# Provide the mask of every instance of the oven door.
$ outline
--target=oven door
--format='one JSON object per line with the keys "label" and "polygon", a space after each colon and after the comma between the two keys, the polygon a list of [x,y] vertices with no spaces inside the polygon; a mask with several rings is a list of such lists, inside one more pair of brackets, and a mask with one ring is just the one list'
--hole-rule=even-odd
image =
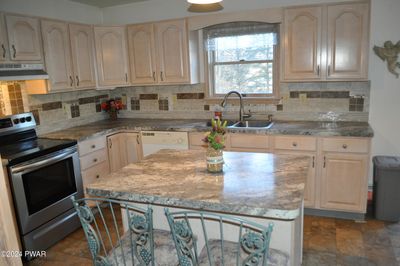
{"label": "oven door", "polygon": [[22,235],[26,234],[43,224],[55,218],[73,207],[70,197],[75,194],[77,198],[83,197],[82,181],[80,171],[78,154],[76,147],[66,149],[37,158],[33,160],[16,165],[9,168],[12,184],[14,200],[20,228]]}

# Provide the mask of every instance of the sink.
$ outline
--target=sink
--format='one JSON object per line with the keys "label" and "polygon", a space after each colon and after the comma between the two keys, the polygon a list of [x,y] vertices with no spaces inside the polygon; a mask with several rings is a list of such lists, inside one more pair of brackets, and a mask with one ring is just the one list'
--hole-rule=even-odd
{"label": "sink", "polygon": [[272,126],[273,122],[271,121],[264,121],[250,120],[248,121],[239,122],[227,127],[234,128],[269,128]]}

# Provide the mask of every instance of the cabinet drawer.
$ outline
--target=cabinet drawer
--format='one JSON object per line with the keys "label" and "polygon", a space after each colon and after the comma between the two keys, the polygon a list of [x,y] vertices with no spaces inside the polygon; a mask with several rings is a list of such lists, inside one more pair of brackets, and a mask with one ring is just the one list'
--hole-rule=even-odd
{"label": "cabinet drawer", "polygon": [[107,161],[103,161],[103,162],[97,165],[87,169],[81,172],[82,174],[82,179],[84,188],[86,188],[86,186],[102,178],[103,178],[109,174],[109,166]]}
{"label": "cabinet drawer", "polygon": [[232,148],[247,149],[268,149],[269,147],[269,137],[265,135],[245,134],[231,134],[230,137],[230,147]]}
{"label": "cabinet drawer", "polygon": [[369,143],[370,143],[369,139],[360,139],[340,138],[326,138],[322,139],[322,150],[324,151],[337,152],[343,152],[364,153],[368,153],[369,151]]}
{"label": "cabinet drawer", "polygon": [[88,169],[89,168],[102,162],[107,161],[107,153],[106,149],[102,149],[86,155],[82,157],[80,157],[81,169],[82,170]]}
{"label": "cabinet drawer", "polygon": [[105,148],[106,144],[106,141],[104,136],[100,136],[102,137],[99,137],[83,141],[78,143],[79,152],[80,156],[82,156],[95,151]]}
{"label": "cabinet drawer", "polygon": [[290,150],[315,151],[317,146],[316,143],[316,138],[314,137],[308,137],[286,136],[278,136],[276,137],[275,138],[275,149]]}

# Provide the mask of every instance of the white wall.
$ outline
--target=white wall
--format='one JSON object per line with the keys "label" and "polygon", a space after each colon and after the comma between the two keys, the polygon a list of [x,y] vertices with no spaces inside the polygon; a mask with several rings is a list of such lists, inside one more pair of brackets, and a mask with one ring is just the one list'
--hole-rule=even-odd
{"label": "white wall", "polygon": [[[400,79],[396,79],[394,75],[388,72],[386,63],[382,61],[373,53],[372,48],[374,45],[383,46],[384,41],[391,40],[395,43],[400,40],[400,32],[399,28],[400,22],[400,0],[372,0],[371,19],[371,50],[369,64],[369,75],[371,82],[370,118],[369,121],[375,133],[373,140],[372,151],[373,155],[395,155],[400,156]],[[400,74],[400,69],[397,70]]]}
{"label": "white wall", "polygon": [[102,21],[102,10],[98,8],[66,0],[0,0],[0,11],[10,12],[15,13],[59,19],[61,20],[78,22],[92,24],[100,24]]}
{"label": "white wall", "polygon": [[[106,24],[126,24],[144,22],[192,16],[198,15],[195,13],[186,12],[189,5],[185,0],[150,0],[148,1],[129,4],[106,8],[103,9],[103,22]],[[230,12],[246,10],[254,10],[262,8],[279,7],[293,5],[298,5],[318,3],[322,3],[335,2],[335,0],[225,0],[222,4],[225,8],[220,12]],[[349,0],[341,0],[341,2],[346,1],[351,1]]]}

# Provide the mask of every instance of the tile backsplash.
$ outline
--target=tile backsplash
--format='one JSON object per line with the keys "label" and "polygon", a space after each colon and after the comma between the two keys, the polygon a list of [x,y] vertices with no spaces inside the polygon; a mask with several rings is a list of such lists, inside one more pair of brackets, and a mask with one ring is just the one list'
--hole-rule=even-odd
{"label": "tile backsplash", "polygon": [[[120,98],[127,107],[120,111],[119,117],[131,118],[192,119],[209,119],[217,108],[220,108],[218,103],[212,103],[205,98],[204,84],[164,86],[145,86],[117,88],[113,90],[97,90],[79,91],[41,95],[27,95],[24,91],[24,83],[7,83],[7,87],[1,84],[0,97],[0,116],[22,111],[32,111],[39,124],[39,133],[44,133],[69,127],[93,122],[107,118],[107,114],[101,111],[100,103],[111,98]],[[275,120],[304,120],[337,121],[368,121],[370,86],[370,82],[315,82],[311,83],[280,83],[280,95],[281,99],[278,104],[258,103],[247,103],[244,97],[245,112],[250,112],[255,119],[266,119],[269,114],[273,115]],[[228,102],[223,113],[225,118],[234,119],[238,116],[239,106]]]}

